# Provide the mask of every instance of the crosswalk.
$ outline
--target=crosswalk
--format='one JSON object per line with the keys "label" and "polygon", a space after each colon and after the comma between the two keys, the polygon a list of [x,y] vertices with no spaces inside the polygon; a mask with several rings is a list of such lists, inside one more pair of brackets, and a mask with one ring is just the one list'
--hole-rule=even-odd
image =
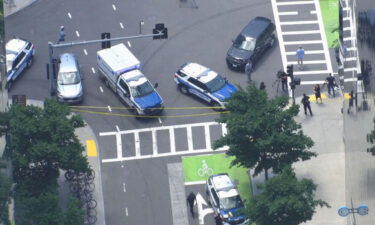
{"label": "crosswalk", "polygon": [[[213,141],[226,134],[227,130],[225,124],[221,124],[214,122],[207,122],[205,123],[187,124],[181,125],[165,126],[131,130],[124,130],[122,131],[118,129],[116,131],[99,133],[99,136],[103,138],[110,137],[115,137],[116,149],[114,149],[116,157],[112,158],[102,158],[102,163],[125,161],[152,158],[180,155],[193,154],[199,154],[213,152],[212,145]],[[216,151],[223,151],[227,150],[227,147],[215,150]]]}
{"label": "crosswalk", "polygon": [[[332,73],[332,66],[327,43],[325,37],[325,32],[322,17],[320,11],[320,7],[319,0],[288,0],[271,0],[277,34],[284,68],[288,65],[293,64],[294,65],[294,75],[301,78],[301,85],[305,85],[322,84],[329,73]],[[304,65],[303,70],[298,70],[297,64],[296,51],[300,45],[305,49]]]}

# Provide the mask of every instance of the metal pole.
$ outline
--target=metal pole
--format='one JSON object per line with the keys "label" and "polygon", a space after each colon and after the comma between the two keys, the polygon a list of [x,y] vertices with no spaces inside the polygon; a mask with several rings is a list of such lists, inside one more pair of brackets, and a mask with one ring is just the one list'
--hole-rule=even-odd
{"label": "metal pole", "polygon": [[[356,225],[356,219],[354,210],[352,211],[353,219],[353,225]],[[351,206],[352,210],[354,208],[353,205],[353,201],[351,196]]]}

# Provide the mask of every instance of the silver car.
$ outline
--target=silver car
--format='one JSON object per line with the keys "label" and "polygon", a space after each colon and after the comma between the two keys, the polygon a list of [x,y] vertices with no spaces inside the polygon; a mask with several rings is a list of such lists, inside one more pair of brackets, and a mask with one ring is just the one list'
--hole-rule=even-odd
{"label": "silver car", "polygon": [[83,100],[84,88],[82,74],[81,75],[78,62],[76,58],[73,54],[69,53],[65,53],[60,56],[59,61],[57,79],[57,98],[59,102],[70,103],[81,103]]}

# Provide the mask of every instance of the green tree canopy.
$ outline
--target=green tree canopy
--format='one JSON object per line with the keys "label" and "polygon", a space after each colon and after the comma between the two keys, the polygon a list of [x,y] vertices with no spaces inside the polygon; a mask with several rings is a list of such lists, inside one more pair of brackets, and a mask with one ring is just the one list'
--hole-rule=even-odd
{"label": "green tree canopy", "polygon": [[262,191],[262,193],[254,198],[253,201],[249,202],[246,211],[250,220],[258,225],[298,225],[311,219],[317,206],[324,207],[322,206],[330,207],[327,203],[322,200],[315,200],[315,191],[317,186],[309,179],[298,180],[295,175],[291,167],[285,167],[279,175],[271,178],[265,184],[257,185]]}
{"label": "green tree canopy", "polygon": [[8,205],[11,193],[11,182],[9,178],[5,175],[1,169],[4,168],[5,168],[5,163],[3,163],[0,159],[0,224],[2,224],[6,225],[10,224],[8,217]]}
{"label": "green tree canopy", "polygon": [[268,99],[266,92],[258,89],[253,85],[244,90],[240,87],[238,92],[236,92],[228,102],[227,107],[230,113],[220,115],[218,122],[226,124],[228,132],[225,136],[217,140],[214,144],[215,149],[225,146],[229,147],[227,154],[235,157],[231,165],[238,165],[250,168],[255,168],[253,176],[257,176],[263,169],[268,180],[268,170],[271,169],[276,173],[280,172],[284,167],[300,160],[308,160],[317,154],[306,150],[313,146],[313,142],[311,138],[305,135],[301,129],[301,125],[296,122],[293,117],[299,113],[299,105],[293,105],[288,107],[288,99],[285,97],[277,97],[273,99]]}

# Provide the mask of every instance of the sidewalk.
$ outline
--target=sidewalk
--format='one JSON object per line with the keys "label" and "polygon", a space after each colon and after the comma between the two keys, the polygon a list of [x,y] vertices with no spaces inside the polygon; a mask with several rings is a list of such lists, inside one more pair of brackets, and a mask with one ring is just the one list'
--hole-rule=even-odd
{"label": "sidewalk", "polygon": [[30,5],[36,1],[38,0],[4,0],[4,5],[3,3],[4,9],[4,17],[6,17],[17,12],[22,9]]}

